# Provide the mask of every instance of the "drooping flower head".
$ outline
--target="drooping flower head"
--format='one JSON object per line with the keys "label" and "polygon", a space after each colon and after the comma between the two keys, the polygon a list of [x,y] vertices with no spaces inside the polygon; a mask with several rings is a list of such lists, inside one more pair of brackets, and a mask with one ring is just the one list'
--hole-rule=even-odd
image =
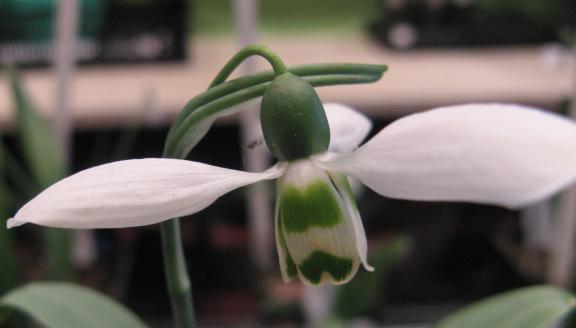
{"label": "drooping flower head", "polygon": [[346,176],[352,176],[376,192],[388,197],[434,201],[452,200],[494,204],[515,208],[543,199],[572,182],[576,177],[576,125],[569,120],[538,110],[514,105],[478,104],[440,108],[402,118],[384,129],[365,144],[359,147],[370,126],[361,114],[337,106],[326,114],[313,88],[299,77],[287,73],[277,76],[262,98],[261,118],[264,137],[269,148],[279,160],[278,164],[263,172],[253,173],[232,170],[189,161],[173,159],[146,159],[122,161],[99,166],[77,173],[51,186],[23,207],[8,222],[9,227],[30,223],[63,228],[115,228],[147,225],[198,212],[229,191],[263,180],[278,178],[276,206],[276,238],[282,274],[285,281],[297,276],[309,284],[329,283],[340,284],[351,279],[361,264],[368,270],[373,270],[366,261],[367,245],[361,220]]}
{"label": "drooping flower head", "polygon": [[302,79],[288,73],[276,78],[262,98],[261,113],[262,130],[266,143],[273,154],[281,161],[285,162],[285,172],[278,180],[275,213],[275,224],[277,247],[283,279],[287,281],[298,275],[303,281],[312,284],[327,282],[338,284],[347,282],[352,278],[362,263],[367,270],[374,270],[368,264],[366,259],[367,243],[359,214],[346,177],[342,175],[324,170],[313,163],[312,156],[324,153],[328,150],[330,142],[330,127],[322,104],[312,86]]}

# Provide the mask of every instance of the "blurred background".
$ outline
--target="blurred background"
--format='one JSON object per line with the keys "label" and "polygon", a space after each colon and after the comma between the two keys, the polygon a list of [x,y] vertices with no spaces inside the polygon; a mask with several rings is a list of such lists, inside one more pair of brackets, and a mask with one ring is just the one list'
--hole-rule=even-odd
{"label": "blurred background", "polygon": [[[533,106],[571,116],[576,88],[576,2],[568,0],[267,0],[0,0],[0,126],[3,143],[0,149],[0,210],[2,221],[41,190],[65,175],[99,164],[129,158],[160,157],[169,124],[190,98],[205,90],[216,73],[239,48],[253,42],[263,43],[279,54],[288,65],[324,62],[355,62],[390,65],[382,80],[370,85],[328,87],[317,89],[324,102],[342,102],[367,114],[374,122],[373,134],[397,118],[433,107],[472,102],[510,102]],[[575,192],[520,211],[463,203],[428,203],[387,199],[367,190],[358,190],[358,202],[368,236],[374,273],[360,272],[348,286],[310,289],[297,282],[284,284],[280,278],[272,235],[272,184],[231,192],[206,210],[182,221],[182,230],[200,326],[324,326],[329,327],[422,326],[471,301],[517,287],[545,282],[572,289],[574,280]],[[75,232],[26,226],[7,233],[2,224],[0,236],[0,294],[20,284],[37,279],[72,280],[114,296],[155,327],[170,326],[170,305],[165,289],[158,227]],[[254,118],[254,103],[248,115],[221,118],[188,158],[233,169],[262,170],[270,161]],[[238,70],[238,75],[270,68],[256,59]],[[6,65],[18,66],[18,75]]]}

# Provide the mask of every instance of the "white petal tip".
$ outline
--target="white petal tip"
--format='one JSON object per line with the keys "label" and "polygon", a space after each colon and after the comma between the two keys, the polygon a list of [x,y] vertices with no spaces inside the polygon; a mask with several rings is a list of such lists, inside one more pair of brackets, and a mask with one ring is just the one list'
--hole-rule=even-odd
{"label": "white petal tip", "polygon": [[9,219],[8,219],[6,224],[7,228],[8,229],[9,229],[20,226],[26,223],[25,221],[22,221],[15,218],[11,218]]}
{"label": "white petal tip", "polygon": [[374,267],[371,266],[365,263],[364,265],[363,263],[363,267],[364,267],[366,271],[371,272],[373,272],[375,270]]}
{"label": "white petal tip", "polygon": [[287,284],[292,282],[294,279],[295,278],[288,277],[283,274],[282,277],[282,281]]}
{"label": "white petal tip", "polygon": [[330,128],[330,141],[329,150],[337,153],[349,152],[357,148],[362,141],[366,138],[372,127],[372,121],[363,114],[348,106],[336,103],[328,103],[323,105],[326,113]]}

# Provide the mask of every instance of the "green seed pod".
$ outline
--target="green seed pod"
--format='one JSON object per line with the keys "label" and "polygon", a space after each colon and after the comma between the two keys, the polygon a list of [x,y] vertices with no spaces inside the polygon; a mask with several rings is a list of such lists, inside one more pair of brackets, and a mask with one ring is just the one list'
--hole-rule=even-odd
{"label": "green seed pod", "polygon": [[326,151],[328,148],[330,137],[329,125],[321,102],[313,87],[303,79],[290,73],[284,73],[274,79],[263,95],[260,114],[264,138],[271,151],[281,161],[291,161],[308,157],[312,155]]}

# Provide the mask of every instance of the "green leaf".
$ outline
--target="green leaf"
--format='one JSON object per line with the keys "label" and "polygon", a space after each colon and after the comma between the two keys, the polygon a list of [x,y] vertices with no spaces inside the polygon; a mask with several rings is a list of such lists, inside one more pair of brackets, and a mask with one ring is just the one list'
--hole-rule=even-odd
{"label": "green leaf", "polygon": [[33,283],[13,291],[1,299],[0,308],[8,308],[23,312],[48,328],[94,328],[111,327],[134,328],[148,327],[143,321],[118,302],[100,293],[90,289],[69,283],[57,283],[44,282],[40,283]]}
{"label": "green leaf", "polygon": [[549,286],[535,286],[523,288],[493,296],[467,306],[436,323],[435,328],[483,328],[487,327],[494,328],[546,328],[556,321],[567,315],[569,311],[574,309],[575,301],[572,295],[561,289]]}
{"label": "green leaf", "polygon": [[26,161],[34,177],[39,183],[41,188],[45,188],[64,177],[67,172],[61,147],[58,143],[54,132],[49,124],[40,116],[23,89],[19,78],[16,69],[8,66],[7,70],[12,89],[12,93],[16,110],[16,121],[19,137]]}
{"label": "green leaf", "polygon": [[[9,185],[13,185],[11,202],[24,202],[35,196],[39,190],[41,190],[38,184],[23,165],[19,161],[13,153],[9,149],[5,148],[3,150],[2,159],[5,175],[4,175],[7,179]],[[14,194],[18,193],[18,195]]]}
{"label": "green leaf", "polygon": [[[18,134],[26,163],[38,185],[43,190],[55,182],[65,177],[67,173],[67,169],[61,147],[58,143],[55,133],[50,125],[44,118],[40,116],[25,92],[23,88],[16,69],[9,65],[6,69],[10,81],[16,112],[16,122]],[[68,280],[73,276],[73,270],[71,260],[71,252],[72,232],[59,229],[46,228],[42,230],[46,254],[46,276],[50,279]]]}
{"label": "green leaf", "polygon": [[[190,151],[202,138],[206,134],[214,120],[219,117],[235,113],[238,105],[263,95],[269,85],[276,75],[271,71],[238,78],[213,87],[191,99],[182,110],[172,125],[166,141],[164,152],[164,157],[185,158]],[[387,68],[381,65],[347,64],[315,64],[291,67],[287,70],[293,74],[300,76],[315,87],[346,84],[370,83],[379,80]]]}
{"label": "green leaf", "polygon": [[6,225],[6,220],[9,216],[10,205],[9,204],[9,193],[4,179],[5,167],[5,151],[3,143],[0,141],[0,260],[0,294],[2,294],[16,286],[16,284],[20,282],[19,273],[19,266],[16,258],[14,242],[11,234],[9,234]]}
{"label": "green leaf", "polygon": [[402,257],[406,255],[410,247],[409,239],[403,237],[399,237],[383,245],[372,251],[369,255],[368,262],[375,268],[375,272],[368,272],[360,269],[355,278],[348,283],[337,287],[337,292],[334,307],[335,314],[338,318],[347,319],[368,315],[377,311],[385,288],[384,283],[387,274]]}

